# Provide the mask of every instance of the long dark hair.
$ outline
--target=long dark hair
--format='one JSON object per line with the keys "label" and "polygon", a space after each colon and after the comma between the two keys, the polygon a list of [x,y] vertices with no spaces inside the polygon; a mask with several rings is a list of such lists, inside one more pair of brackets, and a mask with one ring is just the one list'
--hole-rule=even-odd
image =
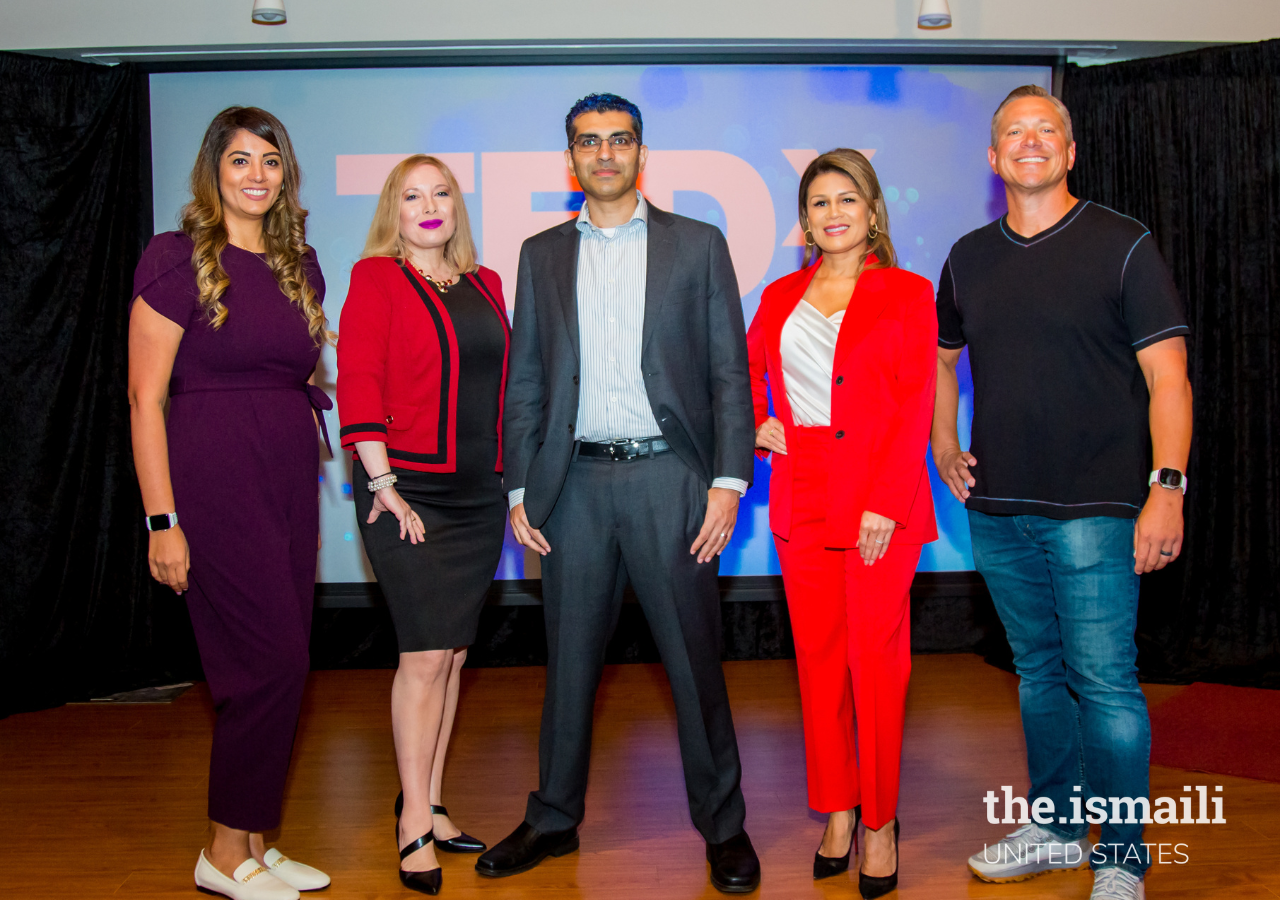
{"label": "long dark hair", "polygon": [[191,199],[181,211],[181,228],[194,242],[192,261],[199,291],[199,301],[207,311],[213,328],[220,328],[228,319],[228,310],[221,300],[231,281],[221,263],[221,255],[229,242],[219,184],[221,158],[239,130],[247,131],[271,144],[281,154],[283,177],[280,194],[264,218],[263,229],[266,259],[282,292],[304,312],[311,336],[318,345],[333,341],[335,335],[327,329],[325,315],[313,287],[309,284],[303,264],[307,210],[301,208],[299,196],[301,172],[287,132],[278,118],[257,107],[229,107],[218,114],[207,127],[190,179]]}

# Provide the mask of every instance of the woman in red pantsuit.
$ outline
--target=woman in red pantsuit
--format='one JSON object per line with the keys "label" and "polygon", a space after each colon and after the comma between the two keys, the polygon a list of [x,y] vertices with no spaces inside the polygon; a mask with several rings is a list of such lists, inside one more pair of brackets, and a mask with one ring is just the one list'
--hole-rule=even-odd
{"label": "woman in red pantsuit", "polygon": [[815,158],[799,183],[799,213],[807,244],[803,269],[767,286],[748,334],[759,454],[773,453],[769,519],[780,559],[796,647],[803,711],[810,807],[830,815],[814,864],[815,879],[846,871],[860,816],[867,830],[858,886],[864,898],[874,898],[893,890],[897,882],[897,805],[905,700],[910,670],[909,589],[923,544],[938,538],[925,459],[934,402],[937,328],[932,286],[926,279],[897,268],[882,192],[871,164],[856,150],[837,149]]}

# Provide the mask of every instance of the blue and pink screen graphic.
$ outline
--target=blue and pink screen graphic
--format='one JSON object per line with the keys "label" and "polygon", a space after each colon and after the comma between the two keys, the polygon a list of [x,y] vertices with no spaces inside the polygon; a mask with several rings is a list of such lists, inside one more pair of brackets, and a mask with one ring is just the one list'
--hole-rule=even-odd
{"label": "blue and pink screen graphic", "polygon": [[[309,241],[317,250],[329,288],[325,309],[336,328],[353,263],[358,259],[385,175],[405,155],[424,151],[442,157],[460,180],[482,262],[501,274],[510,307],[521,241],[576,214],[583,198],[564,166],[564,115],[575,100],[595,90],[619,93],[640,105],[650,157],[640,188],[659,207],[717,225],[726,233],[743,299],[744,317],[750,322],[765,284],[798,268],[803,240],[797,224],[797,186],[802,170],[817,153],[838,146],[860,148],[876,167],[888,201],[891,232],[903,266],[935,281],[956,238],[1004,213],[1003,190],[986,163],[990,116],[1007,91],[1024,83],[1050,86],[1049,68],[1021,66],[890,66],[702,65],[497,67],[189,73],[150,76],[156,230],[173,229],[204,128],[218,111],[230,105],[258,105],[276,114],[288,127],[304,172],[303,200],[309,211]],[[317,579],[325,583],[373,580],[356,527],[348,453],[324,464],[321,503],[323,545]],[[779,566],[767,524],[769,465],[757,461],[754,483],[741,506],[737,530],[720,563],[724,575],[777,575]],[[932,473],[941,540],[924,548],[920,570],[971,570],[972,559],[964,510]],[[537,564],[508,535],[498,578],[537,577]],[[334,352],[325,350],[318,379],[332,397],[337,372]],[[966,369],[962,374],[961,432],[966,443],[972,404]]]}

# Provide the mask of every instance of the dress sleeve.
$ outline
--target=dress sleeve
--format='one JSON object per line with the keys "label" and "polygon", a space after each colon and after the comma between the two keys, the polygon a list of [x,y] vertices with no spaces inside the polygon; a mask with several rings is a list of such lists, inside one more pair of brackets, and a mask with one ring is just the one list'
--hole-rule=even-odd
{"label": "dress sleeve", "polygon": [[193,244],[189,237],[180,232],[165,232],[152,238],[137,265],[131,301],[141,296],[148,306],[185,329],[202,313],[194,271],[191,264]]}
{"label": "dress sleeve", "polygon": [[948,349],[958,349],[964,347],[967,342],[964,336],[950,257],[947,258],[940,275],[938,291],[936,299],[936,312],[938,327],[938,346]]}
{"label": "dress sleeve", "polygon": [[309,285],[316,291],[317,299],[323,306],[326,290],[326,285],[315,249],[308,246],[303,257],[303,265]]}
{"label": "dress sleeve", "polygon": [[1147,233],[1138,240],[1130,251],[1122,276],[1122,304],[1123,314],[1134,350],[1139,351],[1151,345],[1172,337],[1189,335],[1190,330],[1187,324],[1184,305],[1168,268],[1157,248],[1151,235]]}

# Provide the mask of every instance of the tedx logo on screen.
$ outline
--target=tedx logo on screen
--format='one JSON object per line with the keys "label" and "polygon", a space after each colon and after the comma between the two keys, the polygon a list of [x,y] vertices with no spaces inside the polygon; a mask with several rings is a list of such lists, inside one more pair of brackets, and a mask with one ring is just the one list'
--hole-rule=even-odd
{"label": "tedx logo on screen", "polygon": [[[640,185],[646,197],[663,209],[672,210],[676,191],[698,191],[716,198],[724,212],[726,232],[741,294],[748,295],[765,278],[777,246],[777,228],[773,199],[763,178],[746,160],[719,150],[652,150]],[[581,190],[567,170],[562,151],[531,151],[527,152],[433,153],[451,169],[465,194],[476,194],[477,156],[484,190],[479,202],[483,221],[482,244],[484,264],[497,271],[505,284],[514,285],[520,247],[525,238],[562,222],[574,213],[564,209],[536,210],[533,195],[551,192],[571,192]],[[388,173],[408,153],[336,156],[336,193],[340,195],[378,195]],[[799,175],[818,152],[814,149],[782,150]],[[798,222],[781,245],[799,247],[803,240]],[[864,148],[863,152],[869,159],[876,151]],[[474,210],[474,196],[467,203]]]}

